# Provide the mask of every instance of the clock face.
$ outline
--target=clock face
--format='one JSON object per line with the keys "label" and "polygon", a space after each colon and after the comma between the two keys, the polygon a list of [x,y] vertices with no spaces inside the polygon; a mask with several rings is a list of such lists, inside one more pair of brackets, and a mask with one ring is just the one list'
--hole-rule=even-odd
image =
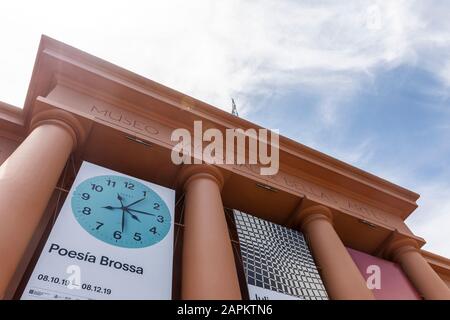
{"label": "clock face", "polygon": [[171,215],[166,203],[152,189],[137,181],[128,177],[113,175],[103,175],[90,178],[82,182],[76,187],[71,200],[72,210],[76,219],[87,232],[98,239],[112,245],[128,248],[141,248],[153,245],[162,240],[169,232],[171,225]]}

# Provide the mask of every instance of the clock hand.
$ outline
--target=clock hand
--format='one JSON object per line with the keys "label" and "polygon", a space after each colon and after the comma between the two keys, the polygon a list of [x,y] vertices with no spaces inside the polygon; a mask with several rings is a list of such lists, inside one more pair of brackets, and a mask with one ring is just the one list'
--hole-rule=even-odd
{"label": "clock hand", "polygon": [[143,197],[143,198],[136,201],[126,206],[126,208],[128,208],[144,200],[145,199],[147,198],[145,197]]}
{"label": "clock hand", "polygon": [[131,211],[139,213],[148,215],[155,216],[155,215],[150,213],[138,210],[127,208],[127,211]]}
{"label": "clock hand", "polygon": [[101,208],[105,208],[109,210],[117,209],[121,209],[121,207],[115,207],[109,206],[105,206]]}
{"label": "clock hand", "polygon": [[119,195],[121,194],[117,194],[117,199],[120,201],[122,208],[124,207],[122,199],[123,201],[123,198]]}
{"label": "clock hand", "polygon": [[139,221],[137,222],[141,222],[137,216],[132,213],[127,209],[126,212],[130,214],[133,219]]}
{"label": "clock hand", "polygon": [[121,207],[120,209],[122,209],[122,222],[121,229],[122,233],[124,231],[125,221],[125,210],[126,210],[124,206],[123,202],[122,200],[124,199],[120,196],[119,192],[117,195],[117,199],[120,201]]}
{"label": "clock hand", "polygon": [[122,208],[122,221],[121,230],[123,234],[125,223],[125,212],[126,210]]}

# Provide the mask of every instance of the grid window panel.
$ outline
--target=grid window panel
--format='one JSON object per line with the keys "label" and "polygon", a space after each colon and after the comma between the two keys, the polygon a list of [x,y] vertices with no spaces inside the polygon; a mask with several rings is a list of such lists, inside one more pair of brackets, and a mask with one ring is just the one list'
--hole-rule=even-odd
{"label": "grid window panel", "polygon": [[301,232],[234,210],[234,215],[239,238],[244,269],[248,284],[309,300],[327,300],[328,297],[304,236]]}

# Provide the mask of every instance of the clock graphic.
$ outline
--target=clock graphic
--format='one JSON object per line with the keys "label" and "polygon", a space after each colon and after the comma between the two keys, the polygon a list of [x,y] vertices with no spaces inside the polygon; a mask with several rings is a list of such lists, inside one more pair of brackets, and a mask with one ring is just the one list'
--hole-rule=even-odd
{"label": "clock graphic", "polygon": [[142,248],[154,245],[164,239],[171,227],[171,214],[165,202],[155,191],[140,182],[126,176],[112,175],[102,175],[89,178],[77,185],[72,195],[71,204],[73,213],[77,221],[89,234],[102,241],[115,246],[127,248]]}

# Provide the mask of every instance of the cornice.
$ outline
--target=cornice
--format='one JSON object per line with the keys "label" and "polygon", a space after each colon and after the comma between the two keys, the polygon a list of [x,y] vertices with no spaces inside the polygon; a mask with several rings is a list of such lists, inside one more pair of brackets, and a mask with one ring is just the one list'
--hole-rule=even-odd
{"label": "cornice", "polygon": [[420,250],[420,252],[432,267],[434,270],[440,274],[445,275],[450,278],[450,259],[430,252],[425,250]]}
{"label": "cornice", "polygon": [[23,111],[22,109],[6,103],[0,101],[0,120],[19,126],[23,126],[24,122]]}
{"label": "cornice", "polygon": [[22,141],[26,134],[26,130],[24,124],[25,122],[24,117],[24,113],[22,109],[0,101],[0,128],[2,136],[15,141]]}
{"label": "cornice", "polygon": [[[38,92],[53,87],[56,73],[60,73],[74,81],[81,83],[87,79],[102,79],[95,90],[112,95],[117,98],[116,92],[126,92],[131,93],[136,97],[146,97],[162,103],[169,109],[176,109],[184,111],[190,117],[204,119],[226,128],[262,129],[262,127],[172,89],[88,54],[51,38],[43,36],[41,42],[25,106],[25,113],[32,108],[32,103],[38,95],[45,96],[46,92]],[[322,153],[285,137],[280,136],[280,158],[284,166],[295,168],[302,168],[305,172],[314,171],[317,180],[321,180],[337,190],[354,193],[360,198],[371,199],[393,208],[392,213],[405,220],[417,206],[418,194],[357,168]],[[131,101],[128,107],[135,108],[134,112],[145,113],[151,112],[147,105],[140,105]],[[104,83],[118,90],[101,90]]]}

